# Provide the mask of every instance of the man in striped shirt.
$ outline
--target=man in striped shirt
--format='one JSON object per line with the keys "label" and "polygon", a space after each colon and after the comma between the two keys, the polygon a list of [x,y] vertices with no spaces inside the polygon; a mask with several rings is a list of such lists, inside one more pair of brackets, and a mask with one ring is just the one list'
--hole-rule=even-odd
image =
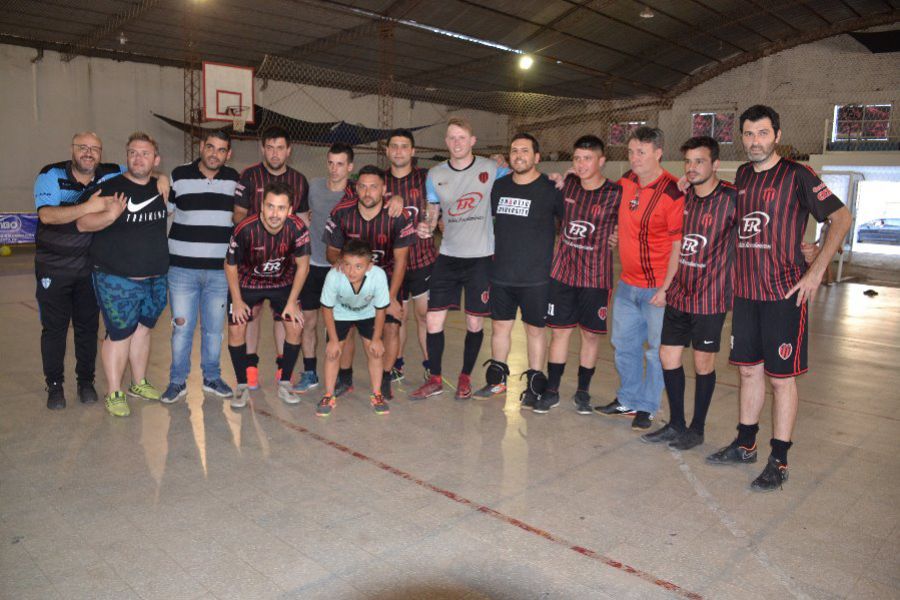
{"label": "man in striped shirt", "polygon": [[168,210],[174,210],[174,217],[169,234],[170,267],[168,273],[170,304],[173,319],[172,354],[169,384],[161,398],[163,403],[172,403],[187,394],[186,381],[190,371],[193,336],[199,315],[201,327],[201,365],[204,391],[222,397],[232,396],[232,389],[221,379],[220,360],[228,288],[224,272],[224,260],[231,234],[235,191],[239,176],[235,170],[225,165],[231,155],[231,139],[224,131],[214,130],[207,133],[201,141],[200,158],[173,170],[172,179],[173,198]]}
{"label": "man in striped shirt", "polygon": [[[736,208],[737,188],[717,178],[719,147],[714,139],[705,136],[691,138],[680,148],[684,156],[685,176],[691,187],[686,191],[682,242],[676,275],[667,292],[660,351],[664,382],[669,402],[670,422],[657,431],[643,435],[642,442],[665,443],[678,450],[686,450],[703,443],[705,421],[716,383],[715,363],[726,313],[732,306],[732,264],[736,234]],[[685,374],[682,365],[682,351],[687,346],[693,346],[695,377],[694,413],[690,428],[686,426],[684,410]]]}

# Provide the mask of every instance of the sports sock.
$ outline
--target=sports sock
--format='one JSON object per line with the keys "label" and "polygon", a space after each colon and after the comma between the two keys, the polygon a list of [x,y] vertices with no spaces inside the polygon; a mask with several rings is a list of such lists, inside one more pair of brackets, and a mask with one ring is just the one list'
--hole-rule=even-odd
{"label": "sports sock", "polygon": [[547,388],[550,390],[558,391],[565,368],[565,363],[558,363],[548,362],[548,381]]}
{"label": "sports sock", "polygon": [[428,360],[430,371],[432,375],[440,376],[442,369],[442,356],[444,348],[444,331],[434,333],[427,333],[426,344],[429,360]]}
{"label": "sports sock", "polygon": [[350,385],[352,384],[352,368],[349,369],[339,368],[337,379],[337,381]]}
{"label": "sports sock", "polygon": [[236,378],[238,384],[246,384],[247,382],[246,370],[248,365],[248,356],[246,350],[246,343],[239,346],[228,346],[229,352],[235,372]]}
{"label": "sports sock", "polygon": [[[482,343],[484,335],[483,330],[475,332],[467,331],[464,343],[464,353],[462,369],[462,374],[470,375],[475,365]],[[431,356],[430,350],[428,355]]]}
{"label": "sports sock", "polygon": [[705,424],[716,382],[716,374],[714,370],[710,374],[696,375],[695,386],[695,391],[694,414],[689,428],[700,435],[704,435]]}
{"label": "sports sock", "polygon": [[756,435],[759,430],[758,423],[750,425],[739,423],[737,427],[738,432],[737,441],[738,445],[748,448],[754,447],[756,443]]}
{"label": "sports sock", "polygon": [[[259,361],[259,357],[257,353],[248,354],[247,355],[245,351],[246,357],[246,367],[258,367]],[[244,346],[246,349],[246,344]]]}
{"label": "sports sock", "polygon": [[317,357],[308,358],[304,357],[303,359],[304,371],[310,371],[315,372],[317,368]]}
{"label": "sports sock", "polygon": [[583,366],[579,366],[577,378],[578,378],[578,385],[577,389],[581,391],[588,392],[590,387],[591,380],[595,372],[595,368],[588,368]]}
{"label": "sports sock", "polygon": [[772,449],[771,454],[772,456],[786,465],[787,463],[787,455],[788,451],[792,445],[792,442],[788,441],[784,441],[773,438],[771,438],[770,443]]}
{"label": "sports sock", "polygon": [[402,370],[404,365],[404,360],[402,356],[400,356],[395,360],[394,367],[395,368],[399,370]]}
{"label": "sports sock", "polygon": [[685,374],[682,366],[675,369],[663,369],[663,377],[669,403],[670,421],[670,425],[675,428],[680,430],[685,428],[684,402],[685,380]]}
{"label": "sports sock", "polygon": [[301,350],[301,344],[292,344],[286,341],[285,340],[284,349],[284,353],[280,363],[281,367],[281,380],[284,381],[290,382],[296,362]]}
{"label": "sports sock", "polygon": [[390,395],[391,391],[391,371],[384,371],[382,377],[381,392],[386,398]]}

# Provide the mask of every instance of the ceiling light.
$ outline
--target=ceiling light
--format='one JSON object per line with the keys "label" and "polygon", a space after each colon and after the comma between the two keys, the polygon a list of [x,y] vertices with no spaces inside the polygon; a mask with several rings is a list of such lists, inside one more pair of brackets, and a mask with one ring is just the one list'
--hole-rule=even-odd
{"label": "ceiling light", "polygon": [[651,10],[649,6],[645,6],[641,11],[639,14],[640,17],[644,19],[649,19],[654,17],[655,13]]}
{"label": "ceiling light", "polygon": [[534,62],[533,58],[529,55],[522,55],[519,59],[518,64],[519,68],[523,70],[527,70],[531,68]]}

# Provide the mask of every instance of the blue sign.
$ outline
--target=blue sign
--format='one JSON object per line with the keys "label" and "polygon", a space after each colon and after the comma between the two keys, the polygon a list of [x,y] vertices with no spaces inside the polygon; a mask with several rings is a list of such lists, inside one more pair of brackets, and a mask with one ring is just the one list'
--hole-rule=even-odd
{"label": "blue sign", "polygon": [[0,244],[4,245],[17,244],[34,244],[38,222],[38,217],[36,213],[0,213]]}

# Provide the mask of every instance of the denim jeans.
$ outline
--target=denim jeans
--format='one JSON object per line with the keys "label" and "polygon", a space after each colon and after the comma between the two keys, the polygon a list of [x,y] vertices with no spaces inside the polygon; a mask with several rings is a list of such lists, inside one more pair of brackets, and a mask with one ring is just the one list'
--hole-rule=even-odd
{"label": "denim jeans", "polygon": [[168,273],[170,304],[173,322],[172,347],[172,361],[170,369],[170,383],[184,384],[190,372],[193,337],[199,313],[201,324],[201,368],[204,380],[214,380],[220,377],[220,360],[228,290],[224,270],[190,269],[172,266]]}
{"label": "denim jeans", "polygon": [[653,414],[659,409],[662,391],[664,387],[659,352],[662,324],[665,309],[651,305],[649,301],[656,292],[658,288],[639,288],[619,280],[614,295],[611,342],[615,350],[615,365],[620,377],[620,386],[617,393],[618,400],[624,406],[637,411],[643,411]]}

